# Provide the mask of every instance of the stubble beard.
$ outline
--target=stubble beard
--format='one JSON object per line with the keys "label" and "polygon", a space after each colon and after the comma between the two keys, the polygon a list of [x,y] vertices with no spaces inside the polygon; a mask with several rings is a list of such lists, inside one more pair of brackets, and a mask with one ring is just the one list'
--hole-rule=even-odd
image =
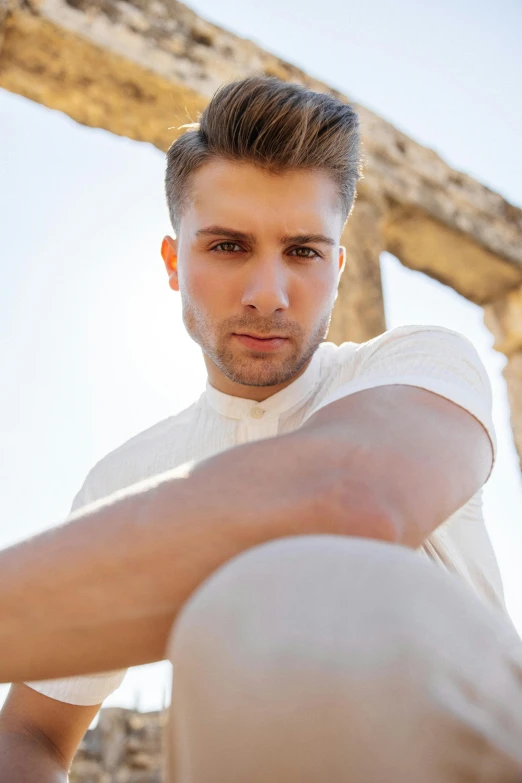
{"label": "stubble beard", "polygon": [[234,340],[229,330],[222,336],[217,336],[209,320],[190,303],[183,300],[183,321],[188,334],[200,347],[222,373],[232,382],[247,386],[264,387],[281,385],[296,376],[324,340],[327,334],[331,319],[331,312],[324,314],[304,343],[302,333],[289,335],[293,347],[290,352],[285,346],[280,353],[269,354],[261,353],[246,354],[239,346],[233,347]]}

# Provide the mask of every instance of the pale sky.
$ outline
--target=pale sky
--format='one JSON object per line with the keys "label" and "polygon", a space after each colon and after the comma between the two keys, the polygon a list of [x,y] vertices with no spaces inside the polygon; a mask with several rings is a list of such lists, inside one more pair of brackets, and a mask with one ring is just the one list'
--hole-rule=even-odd
{"label": "pale sky", "polygon": [[[163,198],[164,155],[152,147],[78,125],[67,117],[0,90],[0,359],[5,379],[0,389],[0,423],[4,447],[0,453],[0,483],[2,502],[0,548],[64,519],[89,469],[101,457],[138,432],[189,405],[204,387],[205,373],[200,351],[184,332],[177,295],[169,289],[159,253],[161,238],[171,231]],[[198,13],[280,55],[383,115],[414,139],[436,150],[452,166],[468,173],[518,205],[522,205],[522,168],[520,161],[522,106],[520,99],[522,5],[516,0],[495,3],[473,0],[431,3],[339,0],[266,0],[262,5],[235,0],[201,0],[191,5]],[[395,258],[383,253],[382,264],[388,328],[405,323],[440,324],[464,333],[478,349],[492,381],[499,454],[493,474],[484,491],[486,522],[502,572],[510,615],[522,634],[522,480],[511,435],[505,385],[501,372],[506,359],[492,349],[492,337],[483,325],[482,310],[431,279],[405,269]],[[122,686],[104,704],[156,709],[168,698],[170,666],[164,662],[130,670]],[[7,688],[0,685],[0,704]]]}

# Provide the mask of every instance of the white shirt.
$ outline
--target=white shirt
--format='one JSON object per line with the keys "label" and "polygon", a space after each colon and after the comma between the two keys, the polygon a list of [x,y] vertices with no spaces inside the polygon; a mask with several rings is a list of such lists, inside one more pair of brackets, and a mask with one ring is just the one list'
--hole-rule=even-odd
{"label": "white shirt", "polygon": [[[496,439],[492,421],[492,395],[490,382],[476,350],[469,340],[458,333],[438,326],[413,326],[394,328],[364,343],[346,342],[339,346],[326,342],[320,344],[305,372],[287,387],[261,403],[224,394],[207,383],[205,391],[190,407],[136,435],[94,465],[73,502],[71,512],[140,481],[218,453],[242,443],[275,436],[297,429],[318,409],[346,395],[366,389],[392,384],[404,384],[424,388],[452,401],[468,411],[482,423],[489,435],[496,456]],[[422,557],[429,557],[442,567],[456,572],[484,599],[505,610],[501,577],[482,516],[482,487],[469,501],[438,527],[418,552]],[[99,704],[120,685],[125,674],[124,670],[103,674],[27,683],[34,689],[57,700],[78,705]]]}

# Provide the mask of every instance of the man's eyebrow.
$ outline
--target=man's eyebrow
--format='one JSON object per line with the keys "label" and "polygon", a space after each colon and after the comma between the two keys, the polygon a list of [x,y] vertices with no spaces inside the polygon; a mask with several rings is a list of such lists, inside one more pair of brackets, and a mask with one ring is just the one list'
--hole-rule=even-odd
{"label": "man's eyebrow", "polygon": [[254,235],[250,233],[247,233],[217,225],[213,225],[198,230],[195,235],[196,237],[203,236],[223,236],[229,239],[248,241],[253,244],[255,243],[256,239]]}
{"label": "man's eyebrow", "polygon": [[[196,237],[203,236],[222,236],[230,239],[247,241],[255,245],[256,239],[254,234],[243,232],[233,229],[217,225],[213,225],[198,230],[195,235]],[[281,244],[286,244],[290,243],[295,244],[320,243],[334,246],[338,243],[332,238],[320,233],[314,234],[284,235],[281,239]]]}
{"label": "man's eyebrow", "polygon": [[332,238],[320,233],[315,234],[286,235],[281,238],[281,242],[284,244],[288,243],[297,244],[320,243],[332,246],[337,245],[337,242]]}

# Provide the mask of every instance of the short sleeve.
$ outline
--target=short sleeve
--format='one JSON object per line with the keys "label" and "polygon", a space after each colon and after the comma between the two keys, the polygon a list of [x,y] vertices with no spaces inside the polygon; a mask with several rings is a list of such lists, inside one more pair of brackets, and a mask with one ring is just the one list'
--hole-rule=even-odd
{"label": "short sleeve", "polygon": [[24,683],[34,690],[55,700],[80,706],[92,706],[100,704],[120,686],[125,676],[127,670],[119,670],[113,672],[51,680],[38,681]]}
{"label": "short sleeve", "polygon": [[490,438],[493,454],[492,469],[496,458],[497,444],[492,417],[492,392],[490,380],[476,349],[466,337],[455,331],[439,326],[408,325],[394,328],[358,346],[355,359],[355,369],[350,379],[327,394],[309,413],[307,419],[321,408],[345,396],[364,390],[386,385],[410,385],[425,389],[449,400],[471,413],[482,425]]}
{"label": "short sleeve", "polygon": [[[97,674],[39,681],[26,682],[25,684],[42,694],[59,701],[82,706],[91,706],[100,704],[121,685],[127,670],[123,669]],[[104,493],[97,491],[96,476],[95,471],[91,470],[74,499],[69,514],[103,497]]]}

